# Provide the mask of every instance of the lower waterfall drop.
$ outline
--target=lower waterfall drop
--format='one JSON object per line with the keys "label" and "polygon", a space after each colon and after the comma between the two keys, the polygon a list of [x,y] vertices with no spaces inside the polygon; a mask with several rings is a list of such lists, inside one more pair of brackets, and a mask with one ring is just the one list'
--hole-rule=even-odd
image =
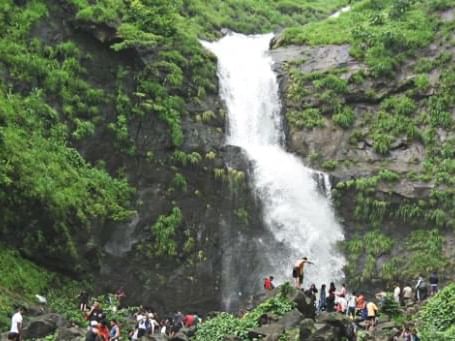
{"label": "lower waterfall drop", "polygon": [[[325,190],[321,191],[318,181],[320,173],[304,166],[300,159],[285,150],[279,91],[276,75],[272,68],[273,62],[268,52],[272,34],[248,36],[231,33],[214,43],[203,42],[204,46],[218,57],[218,73],[220,85],[220,94],[228,109],[228,129],[227,144],[238,146],[245,150],[253,169],[253,185],[263,207],[265,226],[273,238],[250,241],[254,243],[261,243],[261,262],[260,273],[249,273],[248,276],[254,276],[257,280],[259,290],[262,279],[268,275],[273,275],[277,284],[292,280],[291,275],[293,263],[298,259],[306,256],[316,265],[310,265],[305,268],[304,288],[314,282],[318,287],[323,283],[342,281],[345,261],[343,257],[337,250],[337,242],[344,239],[342,228],[336,219],[329,197],[325,191],[329,189],[328,178],[324,173],[322,182]],[[227,283],[223,283],[222,287],[224,300],[228,310],[231,296],[242,292],[242,288],[235,288]],[[237,274],[224,275],[226,281]],[[243,269],[234,269],[239,273]]]}

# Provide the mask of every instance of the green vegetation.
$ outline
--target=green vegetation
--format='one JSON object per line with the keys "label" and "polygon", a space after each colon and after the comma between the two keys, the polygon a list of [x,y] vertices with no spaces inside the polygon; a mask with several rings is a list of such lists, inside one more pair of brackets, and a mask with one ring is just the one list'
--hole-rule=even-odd
{"label": "green vegetation", "polygon": [[10,318],[15,309],[19,306],[29,307],[37,305],[37,299],[34,295],[41,295],[47,298],[49,307],[57,312],[64,314],[69,321],[73,321],[81,325],[85,325],[86,323],[75,302],[75,298],[85,283],[77,283],[69,280],[55,273],[50,272],[21,257],[18,252],[7,248],[3,245],[0,245],[0,269],[2,269],[2,275],[0,278],[0,286],[2,293],[0,300],[0,329],[4,330],[10,327]]}
{"label": "green vegetation", "polygon": [[0,233],[4,236],[15,234],[15,239],[23,241],[22,250],[28,254],[41,253],[55,259],[67,259],[67,266],[81,262],[76,239],[79,231],[85,231],[80,235],[87,235],[93,227],[92,222],[95,218],[100,222],[108,220],[113,221],[121,221],[129,218],[132,212],[127,208],[132,191],[125,180],[114,180],[105,170],[93,167],[83,160],[79,153],[65,142],[68,129],[58,121],[58,113],[44,102],[40,92],[34,92],[25,97],[6,93],[0,89],[0,119],[2,123],[0,130],[1,141],[0,158],[1,162],[0,175],[1,190],[0,195],[1,210]]}
{"label": "green vegetation", "polygon": [[292,127],[301,128],[309,128],[320,127],[324,126],[324,121],[321,115],[319,110],[315,108],[310,108],[300,112],[292,111],[286,112],[286,116],[289,123]]}
{"label": "green vegetation", "polygon": [[156,255],[161,256],[175,256],[177,253],[177,243],[175,239],[177,231],[177,229],[183,220],[183,216],[181,211],[178,207],[174,207],[169,215],[160,215],[156,222],[152,227],[152,231],[155,239],[155,244],[153,248]]}
{"label": "green vegetation", "polygon": [[332,116],[332,120],[339,126],[346,129],[351,127],[354,123],[355,119],[355,115],[354,111],[350,108],[348,107],[342,107],[337,113]]}
{"label": "green vegetation", "polygon": [[[348,261],[348,265],[345,269],[346,275],[351,281],[353,285],[358,285],[361,283],[377,278],[378,274],[376,267],[376,261],[379,256],[386,254],[393,248],[393,240],[389,237],[377,230],[373,230],[368,232],[361,236],[355,236],[348,241],[345,242],[344,246]],[[359,274],[359,264],[360,260],[364,263],[363,268]]]}
{"label": "green vegetation", "polygon": [[[235,336],[239,337],[243,340],[250,340],[247,336],[248,330],[258,326],[261,315],[269,313],[274,315],[281,316],[290,311],[294,308],[294,304],[287,299],[285,293],[280,293],[282,294],[269,299],[244,315],[243,317],[239,318],[227,313],[221,313],[205,322],[198,329],[195,337],[195,341],[204,341],[206,340],[221,341],[227,336]],[[290,284],[288,282],[285,286]]]}
{"label": "green vegetation", "polygon": [[413,53],[416,49],[427,45],[433,37],[435,22],[433,15],[435,9],[431,0],[422,1],[392,0],[379,1],[375,0],[362,0],[354,4],[351,11],[340,15],[338,18],[330,18],[303,26],[290,27],[285,30],[279,43],[283,45],[290,44],[339,44],[348,43],[352,45],[351,54],[357,58],[364,60],[369,67],[371,74],[377,77],[391,76],[396,69],[405,58]]}
{"label": "green vegetation", "polygon": [[422,308],[418,315],[418,327],[422,341],[439,340],[451,340],[455,338],[455,284],[452,283],[439,292],[436,296],[432,297]]}

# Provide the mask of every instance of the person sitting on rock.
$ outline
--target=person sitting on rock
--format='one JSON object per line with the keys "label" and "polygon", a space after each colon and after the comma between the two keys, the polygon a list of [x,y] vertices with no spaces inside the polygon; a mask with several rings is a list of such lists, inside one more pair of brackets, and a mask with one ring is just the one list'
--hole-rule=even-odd
{"label": "person sitting on rock", "polygon": [[304,274],[304,270],[305,264],[313,264],[315,263],[309,261],[307,257],[303,257],[302,259],[297,260],[294,266],[292,274],[294,279],[295,279],[295,287],[299,289],[300,289],[303,282]]}

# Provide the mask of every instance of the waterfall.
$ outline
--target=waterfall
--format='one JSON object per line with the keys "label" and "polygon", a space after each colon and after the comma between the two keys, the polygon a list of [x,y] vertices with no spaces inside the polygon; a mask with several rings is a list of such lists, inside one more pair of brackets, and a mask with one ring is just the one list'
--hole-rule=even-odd
{"label": "waterfall", "polygon": [[[277,284],[291,280],[292,266],[297,259],[306,256],[316,264],[306,266],[304,286],[308,287],[310,283],[319,284],[342,280],[344,260],[336,248],[336,243],[344,238],[341,226],[337,221],[328,196],[330,185],[328,176],[304,166],[301,160],[285,150],[278,82],[272,68],[273,61],[268,51],[272,34],[248,36],[232,33],[213,43],[203,42],[204,46],[218,57],[218,74],[220,85],[220,94],[228,109],[228,134],[226,143],[243,148],[252,164],[253,182],[254,189],[262,204],[266,230],[274,237],[256,240],[250,242],[260,244],[261,256],[260,273],[248,273],[259,284],[264,276],[273,275]],[[230,283],[223,283],[223,295],[226,300],[232,295],[243,290],[239,287],[235,293]],[[235,278],[242,269],[236,268],[237,274],[228,274],[225,279]]]}

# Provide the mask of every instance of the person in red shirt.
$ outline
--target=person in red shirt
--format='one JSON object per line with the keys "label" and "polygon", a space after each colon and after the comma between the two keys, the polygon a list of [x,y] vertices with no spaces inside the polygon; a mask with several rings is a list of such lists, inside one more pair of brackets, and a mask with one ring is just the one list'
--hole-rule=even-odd
{"label": "person in red shirt", "polygon": [[189,328],[193,326],[194,326],[195,322],[195,315],[191,314],[188,314],[184,316],[183,322],[185,326],[185,327]]}
{"label": "person in red shirt", "polygon": [[273,290],[274,288],[273,280],[274,278],[273,276],[269,276],[264,279],[264,289],[267,291]]}
{"label": "person in red shirt", "polygon": [[110,340],[109,329],[108,329],[106,320],[102,320],[99,324],[97,330],[97,335],[104,341],[108,341]]}

